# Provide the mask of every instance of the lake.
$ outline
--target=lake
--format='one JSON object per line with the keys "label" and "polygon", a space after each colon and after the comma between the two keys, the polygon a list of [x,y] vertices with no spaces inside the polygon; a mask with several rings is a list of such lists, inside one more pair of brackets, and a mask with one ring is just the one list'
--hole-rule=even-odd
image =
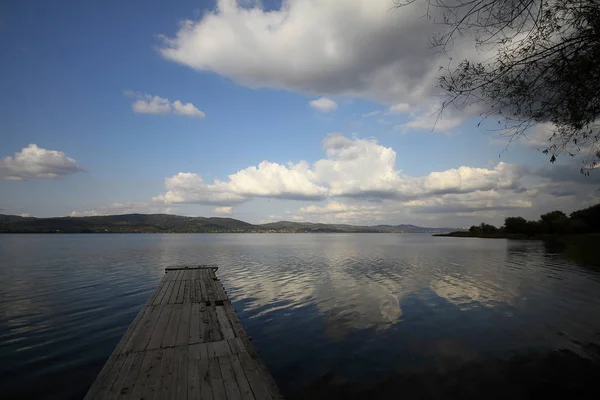
{"label": "lake", "polygon": [[580,398],[598,398],[600,373],[600,271],[582,264],[577,264],[544,246],[542,242],[451,238],[401,234],[147,234],[0,235],[0,388],[1,398],[81,399],[132,320],[153,291],[169,264],[219,264],[218,274],[248,332],[280,388],[288,399],[384,398],[423,399],[466,398],[525,398],[562,395]]}

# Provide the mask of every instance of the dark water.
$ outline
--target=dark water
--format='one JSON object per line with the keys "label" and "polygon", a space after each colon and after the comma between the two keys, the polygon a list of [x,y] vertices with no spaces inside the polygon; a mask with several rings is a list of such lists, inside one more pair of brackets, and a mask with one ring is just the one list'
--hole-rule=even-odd
{"label": "dark water", "polygon": [[547,250],[542,243],[495,240],[437,238],[421,235],[371,234],[282,234],[116,235],[0,235],[0,398],[81,399],[135,315],[153,291],[167,265],[181,263],[219,263],[219,274],[242,320],[283,393],[288,399],[376,398],[431,399],[462,398],[537,398],[553,395],[593,398],[598,395],[600,378],[600,273]]}

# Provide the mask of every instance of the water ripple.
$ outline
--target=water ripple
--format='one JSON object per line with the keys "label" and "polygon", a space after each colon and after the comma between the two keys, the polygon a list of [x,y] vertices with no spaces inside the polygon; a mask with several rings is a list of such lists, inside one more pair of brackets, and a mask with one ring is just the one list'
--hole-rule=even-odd
{"label": "water ripple", "polygon": [[315,398],[349,386],[358,393],[365,388],[383,390],[383,380],[430,369],[451,371],[490,359],[501,360],[522,352],[567,350],[586,358],[600,343],[600,274],[545,251],[541,243],[436,238],[420,235],[337,234],[309,235],[4,235],[0,236],[0,392],[4,398],[81,398],[125,330],[163,276],[165,266],[180,263],[208,263],[221,265],[218,273],[243,322],[281,388],[290,398]]}

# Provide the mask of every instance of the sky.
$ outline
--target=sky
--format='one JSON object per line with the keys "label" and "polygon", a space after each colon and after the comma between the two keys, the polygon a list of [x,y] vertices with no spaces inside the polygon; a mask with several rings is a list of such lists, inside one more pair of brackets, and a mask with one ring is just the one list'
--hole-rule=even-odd
{"label": "sky", "polygon": [[393,0],[310,0],[260,1],[60,0],[49,2],[22,0],[0,3],[0,90],[0,213],[41,217],[144,213],[231,217],[255,223],[283,220],[373,225],[409,223],[435,227],[466,227],[483,221],[500,225],[505,217],[519,215],[536,220],[542,213],[558,209],[568,212],[600,202],[600,174],[580,175],[580,157],[562,157],[554,164],[540,151],[546,143],[550,126],[540,125],[512,144],[493,118],[482,121],[474,110],[448,110],[438,115],[441,98],[437,82],[439,68],[461,59],[483,59],[491,55],[477,52],[467,37],[446,56],[431,47],[431,37],[444,28],[423,17],[425,2],[397,9]]}

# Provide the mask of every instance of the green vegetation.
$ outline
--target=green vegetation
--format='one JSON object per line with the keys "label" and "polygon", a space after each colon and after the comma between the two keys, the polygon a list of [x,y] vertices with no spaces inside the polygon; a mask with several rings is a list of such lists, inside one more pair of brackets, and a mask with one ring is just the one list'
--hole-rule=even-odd
{"label": "green vegetation", "polygon": [[468,232],[452,232],[441,236],[466,237],[499,238],[526,239],[543,239],[554,236],[575,235],[600,233],[600,204],[570,213],[570,217],[561,211],[554,211],[541,215],[540,219],[536,221],[528,221],[521,217],[507,217],[503,226],[499,228],[489,224],[483,223],[477,226],[471,226]]}
{"label": "green vegetation", "polygon": [[413,233],[435,233],[448,232],[452,230],[448,228],[428,228],[411,225],[395,225],[361,226],[307,223],[283,221],[259,225],[255,225],[239,220],[228,218],[215,218],[191,217],[163,214],[135,214],[104,216],[78,217],[40,218],[12,216],[0,214],[0,233],[227,233],[306,233],[329,232]]}

